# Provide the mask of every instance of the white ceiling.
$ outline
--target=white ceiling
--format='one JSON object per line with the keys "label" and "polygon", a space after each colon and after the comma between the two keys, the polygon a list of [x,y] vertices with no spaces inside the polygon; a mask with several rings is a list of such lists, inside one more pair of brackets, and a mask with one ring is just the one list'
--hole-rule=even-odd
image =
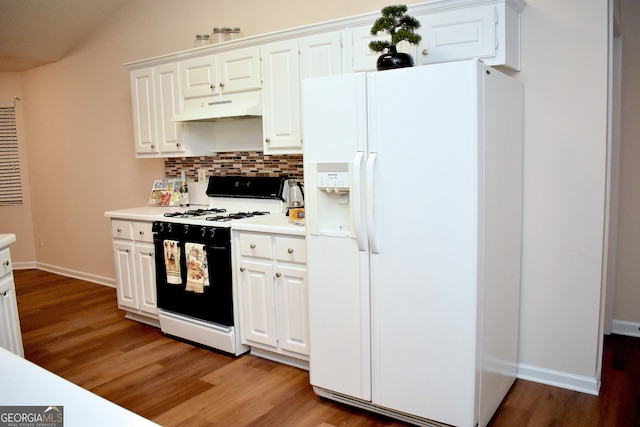
{"label": "white ceiling", "polygon": [[21,71],[59,60],[73,50],[104,18],[126,0],[0,0],[0,72],[12,72]]}

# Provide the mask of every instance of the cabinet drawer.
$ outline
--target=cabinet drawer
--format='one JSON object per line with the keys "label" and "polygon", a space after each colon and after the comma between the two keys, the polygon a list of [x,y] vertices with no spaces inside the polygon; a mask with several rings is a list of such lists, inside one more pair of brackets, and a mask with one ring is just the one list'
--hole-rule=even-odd
{"label": "cabinet drawer", "polygon": [[273,258],[271,243],[271,238],[269,235],[265,235],[248,233],[239,233],[240,251],[240,255],[263,258]]}
{"label": "cabinet drawer", "polygon": [[285,261],[301,263],[306,263],[306,243],[305,239],[298,238],[276,237],[275,242],[275,247],[276,259],[280,261]]}
{"label": "cabinet drawer", "polygon": [[137,241],[146,242],[153,242],[152,227],[152,222],[133,222],[133,239]]}
{"label": "cabinet drawer", "polygon": [[12,266],[10,252],[9,248],[6,248],[1,251],[0,252],[0,277],[12,271]]}
{"label": "cabinet drawer", "polygon": [[127,221],[119,220],[112,220],[111,224],[112,230],[112,236],[115,238],[125,239],[129,240],[133,240],[133,232],[131,222]]}

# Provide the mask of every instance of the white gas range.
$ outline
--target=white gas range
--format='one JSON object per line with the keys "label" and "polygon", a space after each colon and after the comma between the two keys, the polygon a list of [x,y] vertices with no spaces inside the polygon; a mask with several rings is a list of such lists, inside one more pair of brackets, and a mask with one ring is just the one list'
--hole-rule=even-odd
{"label": "white gas range", "polygon": [[284,215],[283,191],[285,178],[233,176],[229,177],[211,176],[207,186],[208,206],[195,206],[177,209],[157,216],[152,228],[154,236],[157,300],[161,330],[166,334],[204,345],[230,354],[237,355],[247,352],[250,348],[241,344],[239,335],[236,330],[237,316],[234,312],[232,267],[231,225],[258,216],[273,215]]}

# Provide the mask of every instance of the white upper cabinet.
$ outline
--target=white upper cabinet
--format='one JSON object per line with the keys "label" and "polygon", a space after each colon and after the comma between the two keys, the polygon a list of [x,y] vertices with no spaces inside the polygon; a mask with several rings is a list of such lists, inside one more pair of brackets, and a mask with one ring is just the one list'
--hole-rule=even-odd
{"label": "white upper cabinet", "polygon": [[419,16],[421,27],[418,31],[422,36],[422,41],[418,49],[418,64],[425,64],[474,58],[479,58],[488,65],[497,66],[503,66],[516,70],[520,70],[520,16],[524,3],[518,0],[500,0],[475,6],[467,4],[448,10]]}
{"label": "white upper cabinet", "polygon": [[156,126],[157,140],[160,152],[165,153],[174,153],[177,155],[184,155],[186,152],[182,139],[182,131],[183,125],[180,123],[173,122],[173,117],[177,114],[182,111],[182,101],[180,97],[179,69],[177,63],[169,63],[155,67],[154,72],[155,95],[156,101]]}
{"label": "white upper cabinet", "polygon": [[300,39],[300,65],[301,79],[322,77],[341,74],[343,73],[343,61],[344,49],[342,49],[344,37],[344,31],[337,31],[304,37]]}
{"label": "white upper cabinet", "polygon": [[239,49],[185,60],[181,62],[183,79],[183,95],[185,99],[189,98],[204,97],[221,94],[260,89],[261,83],[259,48],[251,48]]}
{"label": "white upper cabinet", "polygon": [[263,47],[263,67],[264,77],[262,122],[263,120],[264,154],[289,154],[302,152],[301,114],[300,107],[300,74],[298,60],[298,43],[296,39],[268,44]]}
{"label": "white upper cabinet", "polygon": [[205,96],[216,95],[220,93],[220,79],[217,64],[217,55],[210,55],[181,61],[182,75],[182,94],[184,98],[204,97]]}
{"label": "white upper cabinet", "polygon": [[[263,150],[265,154],[301,154],[303,150],[301,87],[302,80],[344,73],[375,71],[380,53],[371,51],[368,45],[372,40],[389,39],[388,35],[370,35],[370,29],[381,12],[369,13],[232,41],[228,43],[173,54],[128,64],[131,74],[134,137],[136,157],[175,157],[203,156],[222,151]],[[437,0],[408,6],[408,14],[420,21],[421,43],[417,46],[402,41],[397,47],[398,51],[412,55],[415,66],[463,59],[478,58],[488,65],[520,70],[520,15],[525,6],[524,0]],[[262,136],[258,126],[246,126],[252,135],[242,135],[241,139],[249,142],[234,147],[227,135],[218,135],[223,127],[213,123],[194,122],[237,115],[256,118],[262,115]]]}
{"label": "white upper cabinet", "polygon": [[[520,57],[519,53],[520,39],[520,13],[525,4],[519,0],[498,0],[491,2],[483,2],[479,5],[473,5],[479,2],[453,2],[451,7],[427,3],[409,8],[409,13],[421,22],[421,26],[417,31],[423,38],[418,47],[402,41],[398,46],[398,51],[413,55],[415,65],[475,58],[479,58],[489,65],[502,66],[516,70],[520,70]],[[352,72],[376,71],[376,63],[380,53],[371,51],[368,47],[369,41],[389,39],[389,36],[370,36],[371,25],[351,28]]]}
{"label": "white upper cabinet", "polygon": [[135,70],[130,73],[134,136],[134,141],[136,150],[136,154],[145,153],[157,153],[156,146],[155,119],[153,89],[153,85],[152,68]]}
{"label": "white upper cabinet", "polygon": [[168,63],[152,67],[133,70],[130,74],[135,153],[137,157],[164,157],[185,155],[186,151],[182,141],[182,124],[173,122],[171,118],[181,110],[179,74],[177,63]]}
{"label": "white upper cabinet", "polygon": [[261,77],[260,60],[260,52],[258,48],[245,48],[224,52],[219,55],[220,79],[221,93],[227,93],[254,90],[260,89],[262,81]]}
{"label": "white upper cabinet", "polygon": [[496,55],[497,43],[496,27],[498,22],[496,7],[491,5],[444,12],[423,17],[419,31],[423,39],[420,46],[420,60],[422,64],[455,60],[473,57],[482,58],[491,58]]}
{"label": "white upper cabinet", "polygon": [[331,32],[263,45],[263,130],[265,154],[301,154],[303,141],[301,119],[301,81],[306,78],[315,78],[343,73],[343,32]]}

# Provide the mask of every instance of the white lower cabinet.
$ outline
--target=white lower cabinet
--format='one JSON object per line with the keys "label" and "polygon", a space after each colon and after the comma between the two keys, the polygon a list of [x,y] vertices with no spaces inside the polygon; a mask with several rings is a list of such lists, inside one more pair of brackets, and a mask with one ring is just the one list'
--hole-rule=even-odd
{"label": "white lower cabinet", "polygon": [[9,247],[6,247],[0,250],[0,346],[24,358],[24,353],[18,311],[16,294]]}
{"label": "white lower cabinet", "polygon": [[252,353],[304,368],[308,368],[309,341],[308,336],[308,299],[306,261],[306,245],[303,237],[299,237],[246,232],[235,232],[236,264],[240,319],[241,342],[252,347]]}
{"label": "white lower cabinet", "polygon": [[155,279],[155,258],[151,222],[112,219],[111,223],[116,270],[116,281],[118,306],[127,312],[127,317],[158,326],[158,315]]}

